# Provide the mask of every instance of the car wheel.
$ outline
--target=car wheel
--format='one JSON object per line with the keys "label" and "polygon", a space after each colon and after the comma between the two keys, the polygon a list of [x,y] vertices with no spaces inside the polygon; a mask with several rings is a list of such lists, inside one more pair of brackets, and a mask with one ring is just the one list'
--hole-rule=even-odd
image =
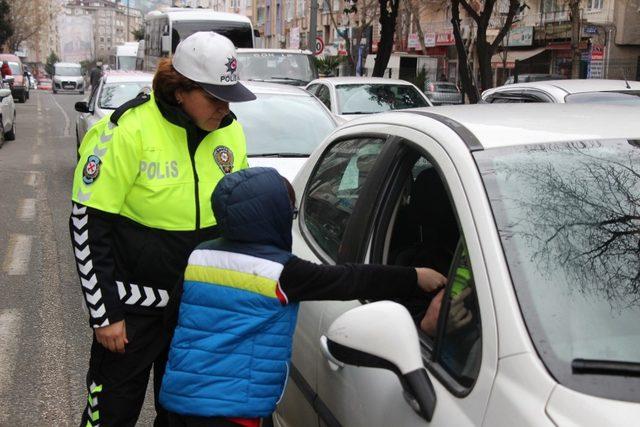
{"label": "car wheel", "polygon": [[26,98],[27,100],[30,99],[30,91],[27,91],[26,94]]}
{"label": "car wheel", "polygon": [[57,91],[54,89],[52,90],[53,94],[57,94]]}
{"label": "car wheel", "polygon": [[15,113],[14,115],[11,130],[4,134],[4,139],[8,141],[16,140],[15,139],[16,135],[15,130]]}
{"label": "car wheel", "polygon": [[19,98],[19,102],[21,103],[25,103],[26,102],[27,96],[26,92],[23,92]]}

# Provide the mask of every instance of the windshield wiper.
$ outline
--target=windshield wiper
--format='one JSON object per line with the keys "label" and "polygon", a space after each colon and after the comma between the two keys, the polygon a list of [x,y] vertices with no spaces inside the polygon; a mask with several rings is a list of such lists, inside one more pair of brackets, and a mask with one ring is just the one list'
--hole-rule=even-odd
{"label": "windshield wiper", "polygon": [[374,114],[378,112],[357,111],[348,111],[350,112],[345,112],[339,113],[343,115],[360,114]]}
{"label": "windshield wiper", "polygon": [[631,362],[608,360],[583,359],[577,358],[571,362],[572,372],[576,374],[615,375],[626,376],[640,377],[640,362]]}
{"label": "windshield wiper", "polygon": [[305,83],[305,84],[309,82],[303,79],[280,76],[271,76],[270,79],[278,80],[295,81]]}
{"label": "windshield wiper", "polygon": [[264,153],[252,154],[248,154],[248,157],[272,157],[285,158],[289,157],[294,158],[304,158],[309,157],[309,154],[299,153],[283,152],[280,152],[276,153]]}

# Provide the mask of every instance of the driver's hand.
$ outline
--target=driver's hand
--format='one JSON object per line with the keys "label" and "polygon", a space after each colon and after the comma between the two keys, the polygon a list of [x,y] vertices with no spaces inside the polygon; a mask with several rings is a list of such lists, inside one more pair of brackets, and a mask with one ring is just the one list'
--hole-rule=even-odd
{"label": "driver's hand", "polygon": [[428,268],[416,268],[417,278],[418,284],[421,289],[427,292],[432,292],[437,290],[445,286],[447,282],[447,278],[443,275],[435,270]]}

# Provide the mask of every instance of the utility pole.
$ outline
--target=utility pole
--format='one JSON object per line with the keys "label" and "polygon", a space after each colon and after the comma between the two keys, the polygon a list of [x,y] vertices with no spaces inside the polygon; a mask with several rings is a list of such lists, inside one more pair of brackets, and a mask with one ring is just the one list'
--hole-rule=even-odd
{"label": "utility pole", "polygon": [[310,8],[310,24],[308,44],[308,49],[314,54],[316,50],[317,22],[318,0],[310,0],[311,5]]}

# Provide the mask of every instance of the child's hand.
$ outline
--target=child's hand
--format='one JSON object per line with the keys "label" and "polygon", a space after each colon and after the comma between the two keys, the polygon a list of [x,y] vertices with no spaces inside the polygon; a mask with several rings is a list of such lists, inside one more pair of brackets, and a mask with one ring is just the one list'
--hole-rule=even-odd
{"label": "child's hand", "polygon": [[428,268],[416,268],[418,283],[419,287],[423,290],[427,292],[432,292],[437,290],[445,286],[447,282],[447,278],[438,272],[432,269]]}

